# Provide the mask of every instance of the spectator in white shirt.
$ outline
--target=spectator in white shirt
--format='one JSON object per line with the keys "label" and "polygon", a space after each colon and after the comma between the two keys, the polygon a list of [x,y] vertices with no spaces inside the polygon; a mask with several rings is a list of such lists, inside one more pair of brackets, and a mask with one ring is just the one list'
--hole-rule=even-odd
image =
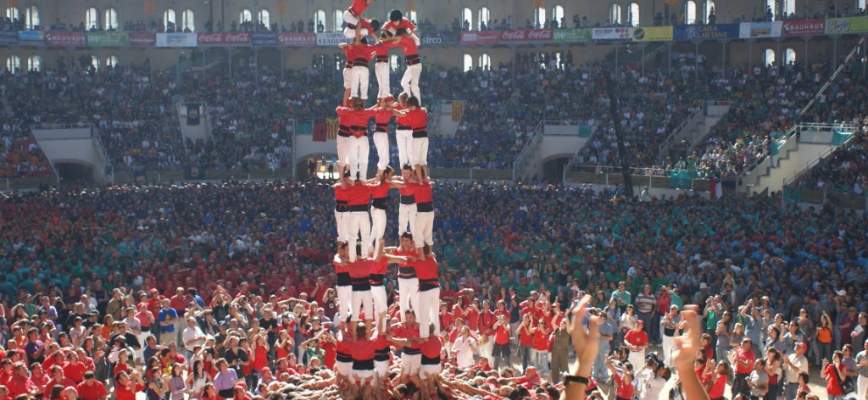
{"label": "spectator in white shirt", "polygon": [[202,347],[205,343],[206,337],[204,333],[198,325],[195,318],[191,317],[187,319],[187,327],[183,331],[182,338],[185,349],[188,353],[193,351],[194,347]]}
{"label": "spectator in white shirt", "polygon": [[462,330],[459,336],[452,345],[451,352],[456,355],[457,363],[457,368],[464,369],[471,367],[474,363],[474,354],[477,350],[478,343],[476,339],[470,335],[470,330],[466,325]]}

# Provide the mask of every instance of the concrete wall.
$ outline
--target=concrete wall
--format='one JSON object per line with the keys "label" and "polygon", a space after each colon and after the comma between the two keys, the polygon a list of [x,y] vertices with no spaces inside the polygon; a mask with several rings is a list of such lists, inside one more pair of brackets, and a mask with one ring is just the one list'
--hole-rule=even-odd
{"label": "concrete wall", "polygon": [[106,161],[96,142],[91,137],[89,128],[78,128],[74,129],[35,129],[33,134],[47,158],[54,165],[61,163],[74,163],[92,166],[93,179],[96,184],[105,184],[110,179],[105,174]]}

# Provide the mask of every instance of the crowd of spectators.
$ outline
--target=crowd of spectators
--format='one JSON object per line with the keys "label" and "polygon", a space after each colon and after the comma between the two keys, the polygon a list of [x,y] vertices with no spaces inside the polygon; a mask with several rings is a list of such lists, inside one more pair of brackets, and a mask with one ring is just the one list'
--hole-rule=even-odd
{"label": "crowd of spectators", "polygon": [[[645,374],[657,368],[622,351],[622,344],[649,350],[664,342],[670,306],[701,304],[705,334],[700,369],[713,359],[733,364],[732,393],[780,387],[794,381],[779,357],[768,359],[768,374],[777,376],[777,386],[748,385],[743,359],[764,358],[772,348],[814,373],[832,359],[843,380],[858,377],[867,324],[865,283],[868,260],[864,217],[848,211],[787,209],[768,198],[708,200],[698,197],[633,203],[607,193],[539,186],[436,184],[437,220],[435,247],[441,267],[444,380],[462,383],[498,398],[526,390],[543,399],[553,391],[570,344],[561,322],[580,292],[594,295],[593,304],[607,314],[593,375],[600,387],[621,392],[632,379],[639,383],[635,396],[648,400],[660,384]],[[204,184],[163,187],[125,187],[36,194],[0,200],[0,263],[6,272],[0,279],[4,319],[0,329],[4,346],[3,381],[10,395],[76,388],[82,397],[91,373],[117,393],[142,392],[161,398],[166,395],[216,399],[212,390],[230,389],[231,397],[266,397],[274,391],[295,390],[300,398],[331,390],[333,377],[324,367],[334,360],[335,301],[331,260],[333,252],[332,209],[321,202],[332,194],[328,185],[277,182]],[[509,357],[495,359],[486,348],[496,336],[491,324],[496,314],[508,319]],[[390,300],[395,297],[394,271],[386,282]],[[673,362],[659,353],[661,367]],[[842,358],[828,349],[850,351]],[[708,382],[719,381],[711,369]],[[414,390],[409,383],[394,390]],[[741,339],[752,341],[746,351]],[[386,232],[396,232],[395,220]]]}
{"label": "crowd of spectators", "polygon": [[803,188],[822,191],[827,190],[863,195],[868,187],[868,148],[865,137],[868,120],[863,120],[863,126],[854,133],[855,137],[838,149],[826,159],[797,180],[796,185]]}

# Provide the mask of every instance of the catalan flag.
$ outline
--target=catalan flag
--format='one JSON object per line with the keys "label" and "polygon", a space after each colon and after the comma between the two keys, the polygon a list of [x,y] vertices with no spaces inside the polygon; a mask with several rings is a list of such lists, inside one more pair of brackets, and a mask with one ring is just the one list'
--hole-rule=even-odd
{"label": "catalan flag", "polygon": [[339,123],[337,118],[330,118],[326,120],[326,140],[336,140],[336,137],[339,130]]}

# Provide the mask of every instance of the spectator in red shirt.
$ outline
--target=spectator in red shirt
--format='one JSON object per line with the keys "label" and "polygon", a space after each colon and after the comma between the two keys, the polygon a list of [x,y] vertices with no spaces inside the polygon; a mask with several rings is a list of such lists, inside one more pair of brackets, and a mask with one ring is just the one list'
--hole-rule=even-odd
{"label": "spectator in red shirt", "polygon": [[752,373],[755,361],[755,356],[752,350],[752,341],[748,338],[744,338],[741,343],[739,348],[735,352],[733,361],[735,372],[735,378],[733,382],[732,389],[733,398],[740,393],[746,396],[750,396],[750,389],[747,382],[749,375]]}
{"label": "spectator in red shirt", "polygon": [[539,320],[539,321],[533,331],[532,349],[534,364],[540,373],[544,374],[548,372],[549,368],[549,337],[550,331],[544,320]]}
{"label": "spectator in red shirt", "polygon": [[144,383],[138,371],[133,371],[132,377],[125,372],[123,372],[117,375],[116,383],[114,391],[115,395],[115,400],[136,400],[136,394],[144,390]]}
{"label": "spectator in red shirt", "polygon": [[498,369],[502,366],[508,366],[510,358],[510,326],[505,314],[497,314],[497,320],[493,326],[494,336],[494,349],[493,353],[494,359],[494,368]]}
{"label": "spectator in red shirt", "polygon": [[14,398],[20,395],[26,395],[31,396],[39,393],[39,388],[31,381],[26,365],[22,363],[15,363],[13,370],[13,374],[10,380],[5,384],[9,393],[9,397]]}
{"label": "spectator in red shirt", "polygon": [[80,400],[106,400],[108,393],[103,383],[95,379],[94,371],[87,371],[84,375],[85,380],[77,385],[76,388]]}
{"label": "spectator in red shirt", "polygon": [[831,364],[828,360],[824,360],[821,375],[826,381],[826,389],[829,400],[840,400],[844,394],[842,385],[847,374],[847,368],[842,364],[843,356],[843,352],[839,351],[834,351]]}
{"label": "spectator in red shirt", "polygon": [[517,330],[518,334],[523,370],[527,370],[530,359],[531,349],[533,345],[533,323],[529,314],[525,314],[522,316],[522,320]]}
{"label": "spectator in red shirt", "polygon": [[616,368],[613,362],[615,358],[609,357],[606,362],[607,367],[613,377],[615,388],[615,398],[618,400],[631,400],[634,398],[633,373],[632,367],[629,363],[620,368]]}

